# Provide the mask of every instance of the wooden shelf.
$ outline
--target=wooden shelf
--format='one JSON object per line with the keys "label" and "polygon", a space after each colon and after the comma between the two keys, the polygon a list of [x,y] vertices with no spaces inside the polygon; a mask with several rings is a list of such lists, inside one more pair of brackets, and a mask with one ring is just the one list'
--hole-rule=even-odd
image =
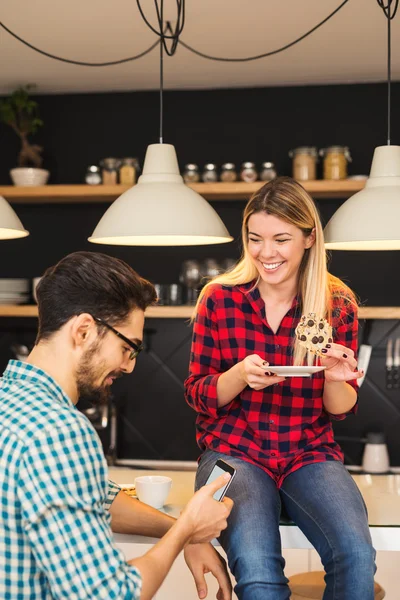
{"label": "wooden shelf", "polygon": [[[181,318],[190,319],[194,308],[193,306],[159,306],[155,307],[149,307],[145,313],[147,318]],[[37,305],[0,305],[0,317],[38,317],[38,309]]]}
{"label": "wooden shelf", "polygon": [[[148,308],[145,313],[147,318],[169,318],[190,319],[194,309],[193,306],[184,305],[186,306],[160,306]],[[400,320],[400,307],[359,307],[359,319],[373,319]],[[37,317],[38,310],[36,305],[0,305],[0,317]]]}
{"label": "wooden shelf", "polygon": [[400,307],[372,307],[365,306],[367,307],[359,307],[359,319],[366,319],[399,320],[400,318]]}
{"label": "wooden shelf", "polygon": [[[100,185],[96,186],[86,185],[46,185],[44,186],[0,186],[0,195],[12,204],[17,203],[33,203],[37,204],[54,203],[110,203],[127,190],[130,186],[118,185]],[[208,200],[246,200],[264,184],[259,181],[254,183],[237,182],[229,183],[220,182],[214,183],[203,183],[191,184],[190,187]],[[342,180],[338,181],[316,180],[302,183],[304,187],[314,198],[346,198],[363,189],[366,180]]]}

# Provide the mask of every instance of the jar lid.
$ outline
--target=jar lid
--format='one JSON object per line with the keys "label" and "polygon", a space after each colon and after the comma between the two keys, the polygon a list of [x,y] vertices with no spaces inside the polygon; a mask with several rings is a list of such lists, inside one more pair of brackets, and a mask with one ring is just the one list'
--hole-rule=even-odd
{"label": "jar lid", "polygon": [[337,145],[333,145],[328,147],[327,147],[320,150],[320,152],[344,152],[349,150],[348,147],[344,146]]}
{"label": "jar lid", "polygon": [[242,163],[242,168],[251,169],[251,168],[255,168],[255,163],[251,162],[246,162]]}
{"label": "jar lid", "polygon": [[92,173],[96,173],[100,172],[100,168],[96,165],[89,165],[87,170]]}
{"label": "jar lid", "polygon": [[276,167],[275,166],[273,162],[264,162],[263,164],[262,162],[262,167],[267,169],[272,168]]}
{"label": "jar lid", "polygon": [[122,164],[124,165],[135,166],[138,164],[138,160],[135,158],[131,157],[127,157],[122,159]]}
{"label": "jar lid", "polygon": [[105,158],[100,161],[100,165],[110,169],[117,168],[120,164],[120,159],[112,157],[107,157],[109,158]]}
{"label": "jar lid", "polygon": [[193,163],[189,163],[184,166],[185,170],[198,170],[198,165]]}
{"label": "jar lid", "polygon": [[225,170],[233,170],[235,169],[235,165],[234,163],[226,162],[228,163],[224,163],[221,168]]}
{"label": "jar lid", "polygon": [[207,170],[216,170],[217,167],[216,164],[212,163],[208,163],[204,165],[204,169]]}
{"label": "jar lid", "polygon": [[292,157],[298,154],[305,154],[317,157],[317,148],[313,146],[301,146],[303,147],[298,147],[294,149],[289,151],[289,156]]}
{"label": "jar lid", "polygon": [[335,153],[344,154],[347,160],[350,162],[352,161],[349,149],[347,146],[334,145],[324,148],[320,149],[319,153],[321,157],[322,156],[329,153]]}

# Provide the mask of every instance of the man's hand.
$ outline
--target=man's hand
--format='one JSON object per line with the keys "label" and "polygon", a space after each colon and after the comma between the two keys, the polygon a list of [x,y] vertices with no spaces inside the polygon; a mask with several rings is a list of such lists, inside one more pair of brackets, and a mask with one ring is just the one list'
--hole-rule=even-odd
{"label": "man's hand", "polygon": [[232,587],[230,578],[227,570],[226,563],[220,554],[216,551],[212,545],[208,544],[191,544],[187,545],[184,551],[185,560],[194,578],[199,598],[202,599],[206,597],[208,592],[207,584],[204,575],[211,572],[217,580],[219,585],[219,589],[216,598],[219,600],[231,600],[232,596]]}
{"label": "man's hand", "polygon": [[210,484],[204,486],[195,493],[183,511],[179,520],[188,523],[191,532],[190,543],[197,543],[208,542],[220,535],[221,531],[227,527],[227,519],[233,507],[233,501],[225,497],[223,501],[219,502],[213,498],[213,494],[218,490],[226,485],[230,478],[230,474],[223,474]]}

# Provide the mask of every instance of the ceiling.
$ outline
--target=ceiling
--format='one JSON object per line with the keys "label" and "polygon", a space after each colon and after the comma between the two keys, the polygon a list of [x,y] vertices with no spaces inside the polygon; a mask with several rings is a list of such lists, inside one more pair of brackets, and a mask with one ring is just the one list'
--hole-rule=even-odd
{"label": "ceiling", "polygon": [[[368,82],[384,81],[386,77],[387,43],[387,21],[376,0],[350,0],[341,10],[310,36],[293,47],[273,56],[245,63],[229,63],[206,60],[179,46],[174,58],[164,57],[165,88],[173,89],[219,88]],[[4,24],[18,35],[44,51],[71,59],[91,62],[110,61],[141,53],[156,41],[156,36],[147,28],[140,15],[135,0],[115,0],[109,2],[94,0],[34,0],[14,0],[2,3],[1,19]],[[197,50],[213,55],[227,57],[251,56],[277,49],[299,37],[325,18],[341,4],[340,0],[197,0],[186,0],[186,20],[181,39]],[[159,76],[159,52],[157,48],[139,60],[116,66],[93,68],[70,65],[43,56],[26,47],[0,28],[0,51],[3,58],[0,70],[0,94],[6,94],[22,84],[32,83],[37,85],[37,93],[100,92],[157,89]],[[392,22],[392,80],[400,80],[400,10]],[[154,0],[141,0],[141,4],[152,23],[156,25]],[[165,19],[172,20],[176,17],[175,0],[166,0]]]}

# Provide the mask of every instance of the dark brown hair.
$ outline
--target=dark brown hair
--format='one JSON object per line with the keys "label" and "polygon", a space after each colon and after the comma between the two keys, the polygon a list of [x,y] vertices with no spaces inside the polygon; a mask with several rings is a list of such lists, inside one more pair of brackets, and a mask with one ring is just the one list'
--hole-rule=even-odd
{"label": "dark brown hair", "polygon": [[88,313],[104,320],[113,325],[122,324],[133,309],[138,308],[144,311],[149,306],[156,303],[157,297],[154,286],[148,281],[142,278],[125,261],[100,253],[83,251],[69,254],[54,266],[47,269],[36,289],[39,314],[39,327],[36,342],[48,338],[57,331],[74,316],[84,313]]}

